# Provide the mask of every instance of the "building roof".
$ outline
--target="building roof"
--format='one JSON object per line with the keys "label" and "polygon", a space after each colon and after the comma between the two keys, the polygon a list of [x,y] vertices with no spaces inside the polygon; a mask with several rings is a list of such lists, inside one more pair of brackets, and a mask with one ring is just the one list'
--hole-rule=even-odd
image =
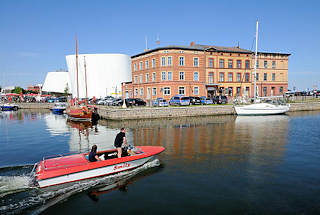
{"label": "building roof", "polygon": [[[207,45],[203,45],[191,43],[191,45],[189,46],[183,46],[175,45],[160,47],[148,50],[138,54],[131,56],[131,58],[139,57],[139,56],[143,55],[157,51],[162,50],[175,49],[190,50],[199,51],[218,52],[238,53],[242,53],[251,54],[255,53],[249,50],[243,49],[239,47],[229,47],[221,46]],[[289,56],[290,54],[279,53],[267,52],[260,52],[258,53],[272,54],[287,55]]]}

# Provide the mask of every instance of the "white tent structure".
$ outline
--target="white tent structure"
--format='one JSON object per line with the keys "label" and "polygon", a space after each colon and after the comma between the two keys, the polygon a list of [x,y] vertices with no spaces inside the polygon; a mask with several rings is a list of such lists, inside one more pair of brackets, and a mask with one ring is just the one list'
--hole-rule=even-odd
{"label": "white tent structure", "polygon": [[68,86],[69,90],[69,93],[71,93],[71,90],[69,76],[68,72],[64,71],[56,71],[54,72],[48,72],[44,83],[42,89],[42,91],[49,92],[60,93],[64,93],[67,86]]}
{"label": "white tent structure", "polygon": [[[85,81],[87,79],[87,89],[88,97],[91,98],[94,96],[97,98],[108,96],[115,96],[113,97],[121,96],[121,83],[124,82],[131,81],[131,59],[128,55],[120,54],[79,54],[78,57],[78,74],[79,96],[81,98],[85,98],[86,94],[86,88]],[[70,83],[70,93],[72,93],[73,97],[77,97],[77,84],[76,61],[76,55],[67,55],[66,58],[67,65],[69,73]],[[86,79],[85,78],[85,72],[86,74]]]}

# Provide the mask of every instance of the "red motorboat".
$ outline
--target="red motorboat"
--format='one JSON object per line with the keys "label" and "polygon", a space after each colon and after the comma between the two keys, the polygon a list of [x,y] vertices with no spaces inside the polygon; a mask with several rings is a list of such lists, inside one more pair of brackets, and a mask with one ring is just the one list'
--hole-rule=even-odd
{"label": "red motorboat", "polygon": [[71,106],[65,110],[70,120],[77,121],[91,121],[92,119],[92,110],[86,106]]}
{"label": "red motorboat", "polygon": [[165,150],[164,147],[158,146],[139,146],[123,154],[125,157],[117,158],[117,150],[115,149],[97,152],[97,155],[104,160],[101,161],[91,162],[87,159],[89,153],[76,154],[65,156],[61,156],[43,160],[35,165],[36,171],[36,180],[40,188],[56,185],[97,177],[113,174],[133,169],[138,167],[153,159],[154,156]]}

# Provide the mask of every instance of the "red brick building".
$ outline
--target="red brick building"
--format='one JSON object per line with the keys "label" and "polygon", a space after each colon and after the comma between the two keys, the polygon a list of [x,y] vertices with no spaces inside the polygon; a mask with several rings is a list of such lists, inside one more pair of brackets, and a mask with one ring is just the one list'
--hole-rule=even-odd
{"label": "red brick building", "polygon": [[[160,97],[168,99],[175,95],[180,94],[188,96],[212,96],[221,94],[233,97],[237,95],[251,97],[253,94],[253,74],[254,52],[236,47],[227,47],[200,45],[192,43],[188,46],[170,46],[157,48],[132,56],[132,82],[122,83],[122,97],[138,97],[147,100],[154,99]],[[257,83],[258,92],[263,96],[280,95],[287,91],[288,81],[288,56],[291,54],[271,53],[260,53],[258,54]]]}

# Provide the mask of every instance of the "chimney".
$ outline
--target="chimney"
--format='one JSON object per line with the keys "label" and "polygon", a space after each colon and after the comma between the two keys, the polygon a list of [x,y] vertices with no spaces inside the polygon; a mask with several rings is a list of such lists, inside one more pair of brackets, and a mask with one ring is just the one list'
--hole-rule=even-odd
{"label": "chimney", "polygon": [[191,48],[192,47],[196,44],[195,43],[193,40],[190,44]]}

